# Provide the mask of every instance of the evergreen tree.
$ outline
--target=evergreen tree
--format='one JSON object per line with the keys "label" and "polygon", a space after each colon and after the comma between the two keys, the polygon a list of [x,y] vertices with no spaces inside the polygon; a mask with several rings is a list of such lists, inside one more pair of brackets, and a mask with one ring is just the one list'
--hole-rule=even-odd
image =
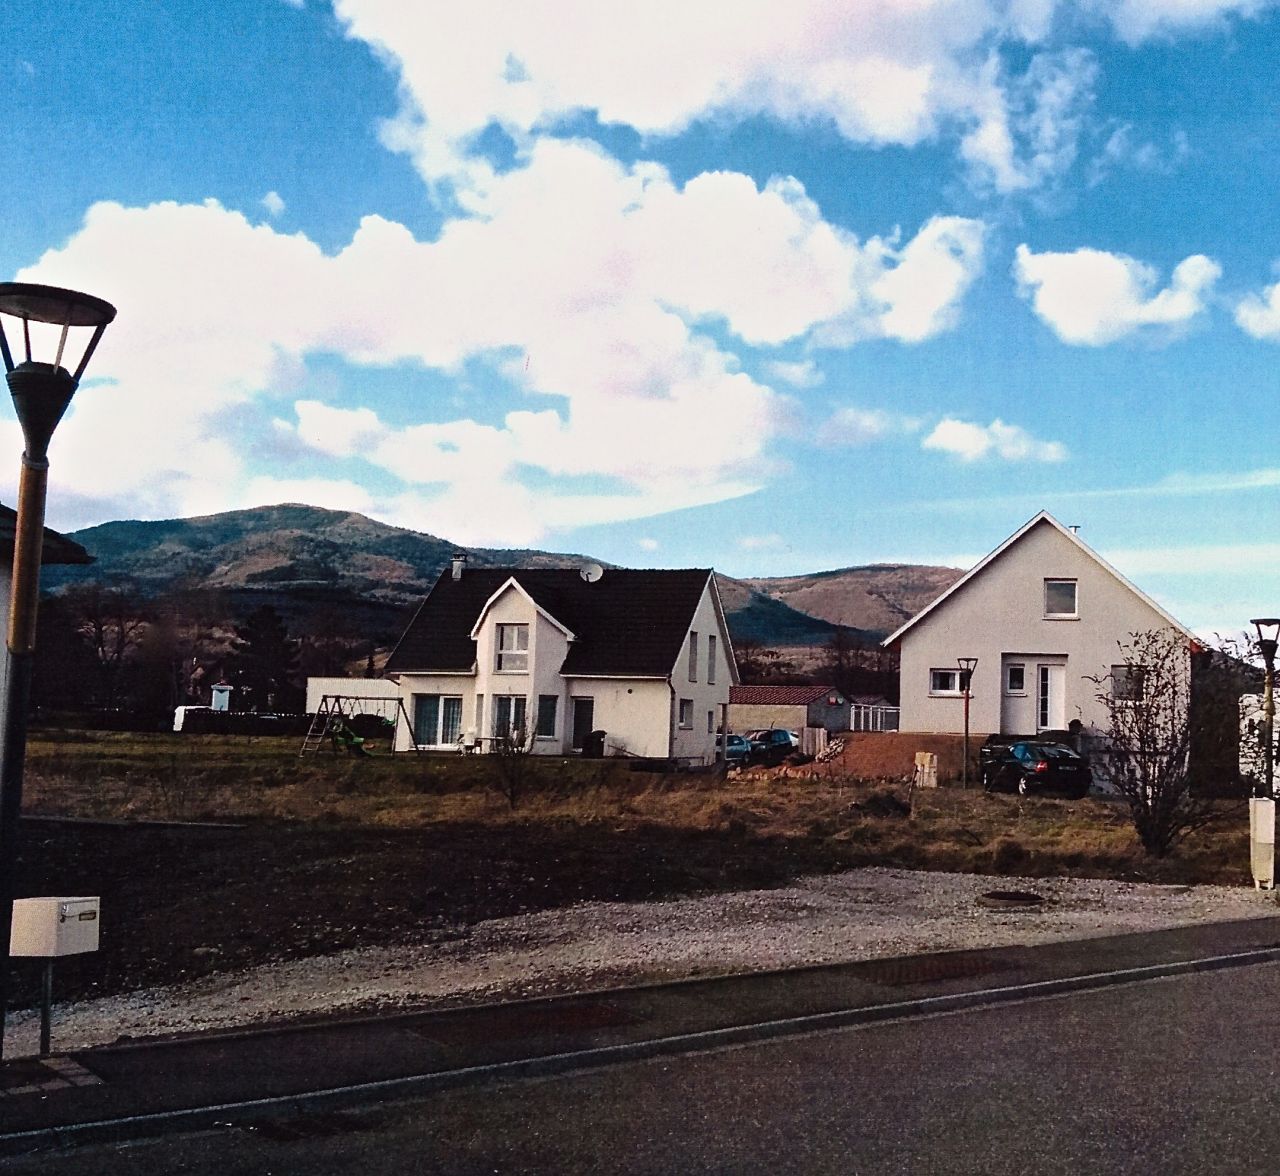
{"label": "evergreen tree", "polygon": [[289,637],[284,620],[271,605],[264,605],[251,612],[243,624],[237,626],[230,662],[233,683],[237,688],[237,698],[241,709],[293,711],[301,705],[301,692],[297,684],[299,651],[297,642]]}

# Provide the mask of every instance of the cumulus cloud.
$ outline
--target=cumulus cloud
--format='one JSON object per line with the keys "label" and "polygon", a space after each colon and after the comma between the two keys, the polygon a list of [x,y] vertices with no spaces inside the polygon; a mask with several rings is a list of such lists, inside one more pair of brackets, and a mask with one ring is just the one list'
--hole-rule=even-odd
{"label": "cumulus cloud", "polygon": [[798,388],[809,388],[818,386],[824,381],[825,375],[813,360],[793,361],[766,361],[763,365],[763,372],[773,380]]}
{"label": "cumulus cloud", "polygon": [[1190,143],[1184,131],[1177,129],[1172,132],[1166,144],[1140,138],[1131,123],[1125,123],[1113,128],[1099,153],[1090,161],[1087,178],[1089,186],[1095,186],[1113,172],[1122,168],[1155,175],[1173,175],[1190,156]]}
{"label": "cumulus cloud", "polygon": [[539,136],[563,127],[583,112],[594,112],[602,123],[629,126],[647,136],[675,136],[699,120],[765,117],[801,126],[823,120],[850,143],[912,145],[947,134],[964,142],[964,155],[1002,192],[1039,183],[1073,159],[1081,112],[1091,100],[1092,61],[1076,49],[1063,54],[1032,54],[1027,71],[1008,77],[998,49],[1004,45],[1035,46],[1049,34],[1057,7],[1052,0],[939,0],[853,5],[837,0],[798,0],[784,6],[764,0],[690,4],[667,0],[644,6],[595,0],[534,0],[517,6],[486,0],[462,6],[414,9],[391,0],[336,0],[335,11],[350,37],[367,42],[400,72],[402,108],[382,130],[385,144],[410,156],[427,180],[448,180],[464,206],[483,210],[496,169],[481,147],[484,131],[497,126],[521,153]]}
{"label": "cumulus cloud", "polygon": [[1012,462],[1038,461],[1043,462],[1059,462],[1065,460],[1068,452],[1061,442],[1038,440],[1020,426],[1006,424],[998,418],[985,426],[952,418],[945,418],[921,442],[922,448],[948,453],[967,463],[989,458]]}
{"label": "cumulus cloud", "polygon": [[1035,254],[1025,245],[1018,245],[1013,270],[1021,294],[1031,301],[1034,311],[1064,342],[1097,347],[1121,339],[1144,327],[1178,328],[1187,324],[1203,311],[1221,270],[1216,262],[1202,255],[1190,255],[1174,268],[1168,286],[1159,290],[1159,275],[1153,267],[1127,256],[1084,247],[1068,253],[1050,252]]}
{"label": "cumulus cloud", "polygon": [[271,217],[277,217],[283,213],[286,207],[285,201],[276,191],[272,190],[266,193],[262,198],[260,202],[262,206]]}
{"label": "cumulus cloud", "polygon": [[1255,17],[1274,7],[1274,0],[1088,0],[1086,6],[1106,15],[1119,37],[1132,46],[1147,40],[1203,29],[1222,24],[1229,17]]}
{"label": "cumulus cloud", "polygon": [[1240,328],[1256,339],[1274,341],[1280,340],[1280,281],[1264,288],[1260,293],[1252,293],[1238,302],[1234,310],[1234,318]]}

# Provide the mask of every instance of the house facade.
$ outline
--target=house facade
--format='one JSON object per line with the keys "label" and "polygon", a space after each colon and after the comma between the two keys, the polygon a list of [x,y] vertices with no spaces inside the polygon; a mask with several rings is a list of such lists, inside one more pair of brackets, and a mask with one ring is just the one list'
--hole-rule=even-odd
{"label": "house facade", "polygon": [[1170,628],[1186,638],[1188,675],[1195,636],[1106,562],[1070,529],[1042,511],[883,643],[897,648],[900,656],[901,730],[958,734],[964,727],[964,698],[958,658],[978,658],[970,685],[970,732],[1032,735],[1043,730],[1065,730],[1076,720],[1085,734],[1098,734],[1107,727],[1107,706],[1098,696],[1105,691],[1121,697],[1136,686],[1126,678],[1120,646],[1131,634]]}
{"label": "house facade", "polygon": [[602,753],[711,763],[715,757],[715,731],[721,722],[737,672],[714,576],[710,570],[554,569],[468,568],[460,557],[438,580],[388,660],[387,673],[396,680],[413,730],[397,732],[396,750],[475,748],[483,752],[514,736],[535,754],[564,755],[592,749],[593,733],[602,733]]}
{"label": "house facade", "polygon": [[740,733],[756,729],[779,728],[797,731],[807,727],[822,728],[832,733],[850,730],[850,703],[840,692],[829,686],[760,686],[738,685],[731,689],[729,703],[729,731]]}

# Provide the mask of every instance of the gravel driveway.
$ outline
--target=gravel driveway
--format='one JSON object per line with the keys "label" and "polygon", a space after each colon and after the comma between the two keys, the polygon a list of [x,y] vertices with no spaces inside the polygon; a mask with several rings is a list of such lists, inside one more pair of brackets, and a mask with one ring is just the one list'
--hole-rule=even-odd
{"label": "gravel driveway", "polygon": [[[139,1037],[251,1025],[293,1016],[509,998],[646,981],[867,959],[942,950],[1020,945],[1276,914],[1272,897],[1245,888],[1172,886],[1075,879],[1023,879],[869,868],[801,879],[791,886],[653,903],[589,903],[541,913],[478,923],[463,933],[398,949],[363,949],[263,966],[182,985],[54,1006],[53,1048],[65,1050]],[[1030,889],[1046,898],[1043,908],[1032,911],[992,911],[978,904],[977,897],[989,890]],[[36,1052],[38,1011],[12,1013],[6,1038],[12,1057]]]}

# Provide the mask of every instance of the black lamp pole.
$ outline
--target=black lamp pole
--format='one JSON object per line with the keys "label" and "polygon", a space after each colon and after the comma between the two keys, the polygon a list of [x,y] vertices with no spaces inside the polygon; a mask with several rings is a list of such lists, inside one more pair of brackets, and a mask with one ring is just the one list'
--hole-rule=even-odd
{"label": "black lamp pole", "polygon": [[971,685],[972,677],[978,661],[977,657],[962,657],[958,659],[964,703],[964,731],[962,777],[962,787],[967,789],[969,785],[970,718]]}
{"label": "black lamp pole", "polygon": [[1263,725],[1264,757],[1264,797],[1275,800],[1273,772],[1275,703],[1274,696],[1274,670],[1280,632],[1280,618],[1259,618],[1251,620],[1257,631],[1259,649],[1264,662],[1264,721]]}
{"label": "black lamp pole", "polygon": [[[0,724],[0,1057],[2,1061],[10,966],[10,944],[27,729],[43,541],[49,443],[76,390],[89,359],[107,325],[115,318],[115,308],[101,299],[67,289],[27,283],[0,283],[0,313],[21,318],[26,360],[16,365],[0,321],[0,349],[15,410],[25,441],[19,481],[7,639],[8,668]],[[34,361],[31,352],[31,322],[51,324],[62,329],[53,362]],[[74,374],[61,365],[70,327],[92,327],[93,332]]]}

